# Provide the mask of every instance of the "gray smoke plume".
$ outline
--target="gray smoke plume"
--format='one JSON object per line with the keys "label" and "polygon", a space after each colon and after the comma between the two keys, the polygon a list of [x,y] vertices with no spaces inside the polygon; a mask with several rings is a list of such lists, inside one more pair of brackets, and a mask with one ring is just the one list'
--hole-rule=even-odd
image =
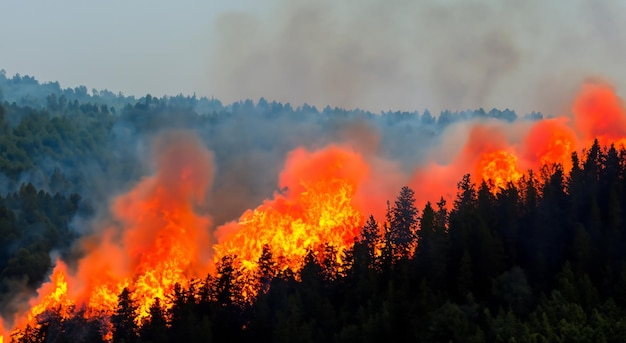
{"label": "gray smoke plume", "polygon": [[211,93],[223,100],[230,101],[248,97],[255,99],[262,96],[279,101],[375,110],[431,108],[437,114],[441,109],[460,110],[468,108],[514,108],[520,112],[541,111],[545,113],[562,114],[565,110],[560,104],[568,103],[576,88],[586,76],[593,75],[618,81],[617,88],[626,84],[626,72],[621,66],[625,56],[626,11],[619,2],[573,0],[565,2],[472,0],[408,1],[404,0],[332,1],[278,0],[264,4],[263,10],[233,12],[223,15],[216,24],[217,45],[210,66]]}

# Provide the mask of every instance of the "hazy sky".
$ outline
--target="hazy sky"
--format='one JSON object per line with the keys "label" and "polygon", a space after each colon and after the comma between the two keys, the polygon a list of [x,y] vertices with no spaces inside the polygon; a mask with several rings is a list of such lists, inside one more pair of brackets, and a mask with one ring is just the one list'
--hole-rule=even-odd
{"label": "hazy sky", "polygon": [[626,2],[590,0],[545,1],[541,0],[343,0],[280,0],[182,1],[130,0],[95,1],[73,0],[2,0],[0,4],[0,67],[10,75],[17,73],[35,76],[39,81],[59,81],[62,87],[85,86],[133,95],[196,94],[216,97],[228,103],[239,99],[264,97],[297,105],[304,103],[375,110],[448,109],[508,107],[523,113],[536,110],[554,113],[566,111],[571,95],[585,78],[603,78],[613,83],[622,95],[626,88]]}

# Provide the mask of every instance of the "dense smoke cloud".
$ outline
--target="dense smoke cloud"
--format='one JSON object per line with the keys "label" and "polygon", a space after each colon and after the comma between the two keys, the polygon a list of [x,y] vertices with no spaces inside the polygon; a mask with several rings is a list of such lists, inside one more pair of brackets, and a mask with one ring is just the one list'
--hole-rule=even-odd
{"label": "dense smoke cloud", "polygon": [[222,16],[215,27],[218,40],[210,65],[211,93],[227,102],[247,97],[255,99],[263,97],[300,104],[328,105],[373,110],[428,108],[437,112],[442,109],[460,110],[468,108],[513,108],[522,113],[541,111],[545,113],[562,114],[582,80],[589,75],[610,76],[617,80],[626,79],[621,65],[624,55],[626,20],[620,16],[623,4],[594,1],[545,2],[541,1],[359,1],[337,2],[327,0],[313,2],[301,1],[275,1],[262,12],[233,12]]}

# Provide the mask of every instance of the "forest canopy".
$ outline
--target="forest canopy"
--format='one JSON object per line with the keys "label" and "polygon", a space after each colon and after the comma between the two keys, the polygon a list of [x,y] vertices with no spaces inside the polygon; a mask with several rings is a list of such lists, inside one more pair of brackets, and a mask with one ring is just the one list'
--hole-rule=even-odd
{"label": "forest canopy", "polygon": [[[560,142],[570,138],[557,119],[534,112],[520,116],[508,109],[431,112],[372,112],[279,103],[262,99],[223,104],[218,100],[192,96],[134,97],[86,88],[62,89],[58,83],[40,83],[31,76],[10,76],[0,73],[0,306],[5,326],[20,322],[9,338],[20,342],[61,341],[165,342],[174,341],[329,341],[344,342],[413,341],[539,342],[576,340],[618,342],[626,335],[626,234],[623,217],[626,212],[626,152],[622,141],[592,130],[596,137],[558,155],[557,163],[546,163],[526,150],[519,158],[498,139],[514,126],[532,133],[548,127],[559,133]],[[98,239],[131,248],[125,230],[148,241],[133,210],[146,204],[149,225],[171,217],[183,223],[202,223],[196,241],[211,240],[196,253],[209,252],[216,260],[210,271],[170,283],[156,297],[146,298],[138,281],[150,273],[136,274],[99,310],[90,302],[67,299],[49,306],[22,323],[17,315],[45,281],[72,289],[71,278],[78,278],[86,262],[93,262]],[[259,228],[272,228],[268,237],[296,232],[299,226],[307,230],[292,256],[287,248],[268,241],[245,247],[258,252],[251,261],[244,252],[231,253],[235,241]],[[426,167],[446,160],[432,152],[451,151],[458,134],[469,142],[456,159],[446,161],[463,173],[452,173],[438,164],[438,175],[457,179],[439,195],[427,187],[438,184]],[[332,240],[314,242],[316,227],[344,234]],[[491,165],[478,158],[461,158],[475,152],[499,157]],[[283,210],[290,214],[287,225],[271,216]],[[158,240],[161,250],[178,245],[177,241]],[[493,166],[511,171],[507,175],[486,173]],[[542,162],[519,171],[522,159]],[[511,146],[535,146],[520,139]],[[312,217],[311,213],[333,213],[328,217]],[[186,226],[184,238],[197,233]],[[415,177],[387,181],[414,172]],[[60,282],[61,265],[68,269]],[[494,174],[505,181],[484,178]]]}

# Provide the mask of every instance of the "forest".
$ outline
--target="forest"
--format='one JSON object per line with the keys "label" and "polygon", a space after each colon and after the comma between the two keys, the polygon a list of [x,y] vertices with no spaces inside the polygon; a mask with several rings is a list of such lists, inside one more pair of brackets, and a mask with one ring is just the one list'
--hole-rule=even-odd
{"label": "forest", "polygon": [[[363,213],[363,224],[346,250],[326,243],[307,247],[297,269],[284,267],[274,248],[266,243],[253,271],[246,272],[238,255],[224,255],[215,263],[215,271],[175,285],[163,298],[145,299],[150,305],[144,314],[133,287],[125,287],[116,297],[113,311],[95,312],[84,304],[51,306],[3,339],[18,342],[233,342],[256,341],[279,342],[362,342],[399,341],[440,342],[621,342],[626,335],[626,153],[625,146],[597,141],[570,155],[567,168],[559,163],[547,164],[497,188],[470,170],[457,180],[455,193],[450,200],[442,195],[417,208],[419,188],[404,186],[394,190],[382,217]],[[212,194],[213,205],[215,223],[228,223],[275,192],[283,155],[300,146],[316,148],[351,136],[353,126],[379,132],[378,154],[393,157],[405,171],[423,163],[451,128],[474,121],[534,123],[551,118],[536,112],[520,116],[511,110],[471,110],[433,115],[429,111],[373,113],[357,109],[323,108],[247,100],[224,106],[219,100],[182,95],[158,98],[147,95],[138,99],[107,91],[62,88],[56,83],[40,83],[30,76],[7,77],[3,71],[0,77],[0,311],[6,324],[24,303],[17,300],[29,297],[49,278],[57,257],[71,268],[86,254],[75,243],[95,229],[86,224],[106,208],[106,199],[140,181],[150,168],[145,159],[147,140],[162,131],[184,128],[196,132],[205,146],[213,152],[217,169]],[[253,177],[232,175],[238,170],[261,169]],[[233,192],[241,200],[230,204]]]}

